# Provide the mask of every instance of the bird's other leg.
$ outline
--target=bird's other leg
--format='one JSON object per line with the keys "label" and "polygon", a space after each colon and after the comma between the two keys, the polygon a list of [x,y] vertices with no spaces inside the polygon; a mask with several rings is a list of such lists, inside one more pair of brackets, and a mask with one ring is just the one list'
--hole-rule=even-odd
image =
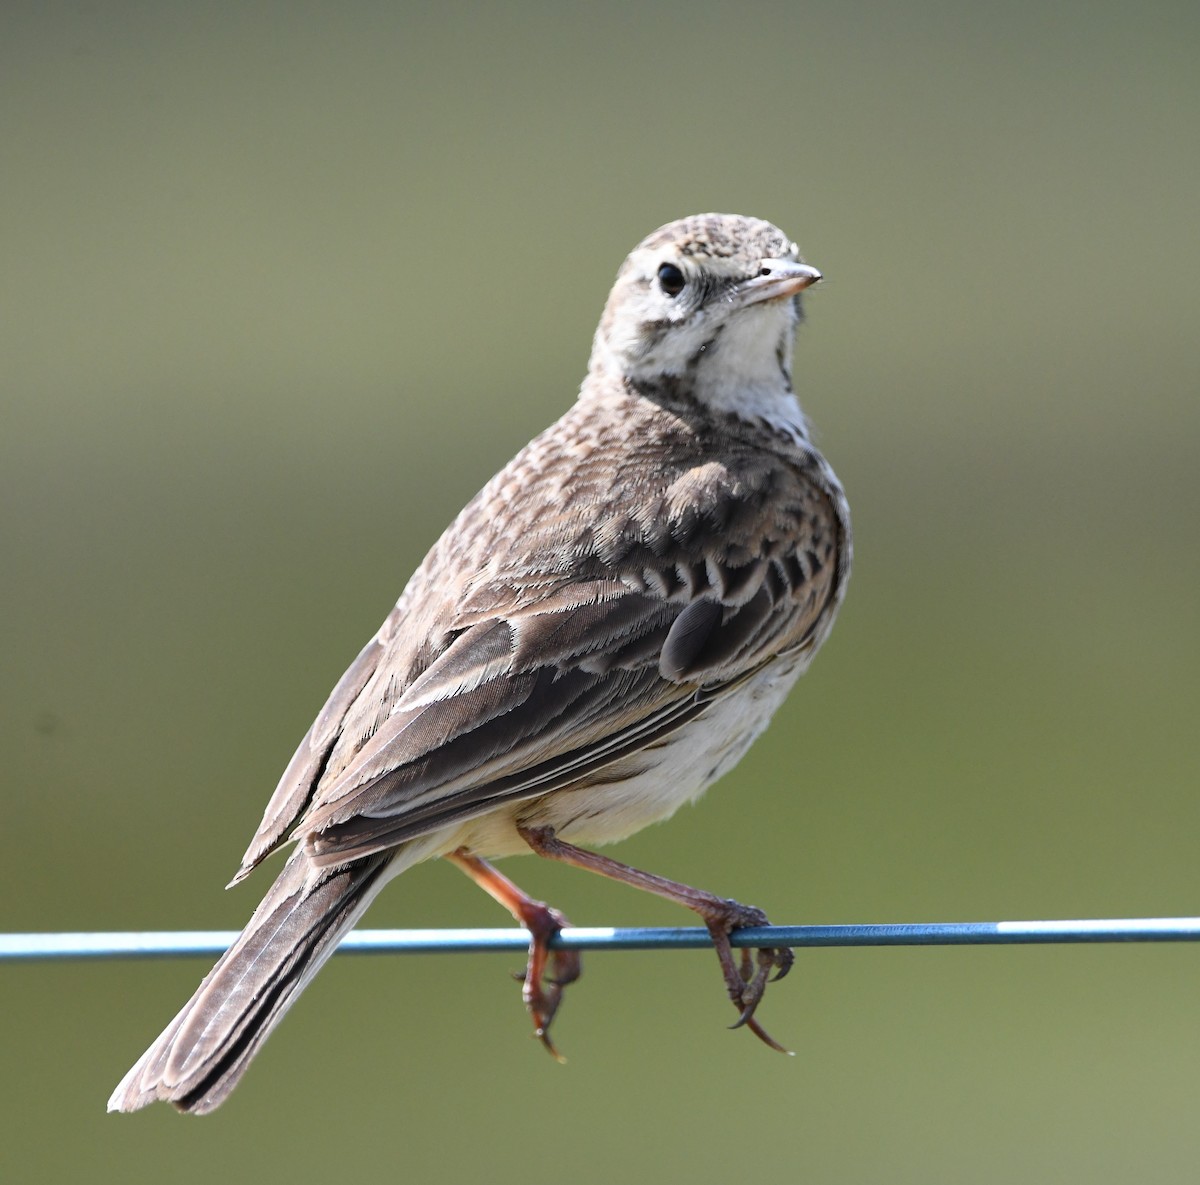
{"label": "bird's other leg", "polygon": [[459,868],[507,910],[530,934],[529,956],[523,982],[523,998],[534,1024],[535,1034],[550,1053],[559,1061],[564,1060],[550,1039],[549,1027],[559,1006],[564,988],[579,978],[581,973],[581,958],[578,952],[550,948],[549,943],[558,932],[571,924],[564,914],[531,897],[490,863],[461,847],[445,857]]}
{"label": "bird's other leg", "polygon": [[795,956],[790,948],[767,948],[758,950],[752,960],[750,950],[742,948],[739,958],[735,960],[729,937],[733,930],[745,927],[768,925],[766,915],[760,910],[632,867],[615,860],[575,846],[558,838],[551,827],[519,828],[522,836],[536,854],[590,871],[660,896],[685,907],[699,915],[712,937],[730,998],[740,1014],[734,1028],[744,1025],[770,1047],[784,1053],[789,1052],[769,1035],[756,1020],[754,1014],[769,980],[782,978],[791,968]]}

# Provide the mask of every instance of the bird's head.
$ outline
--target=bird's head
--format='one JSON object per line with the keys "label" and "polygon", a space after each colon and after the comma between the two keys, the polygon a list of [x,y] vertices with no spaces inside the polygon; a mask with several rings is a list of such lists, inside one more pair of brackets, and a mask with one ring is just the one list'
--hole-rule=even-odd
{"label": "bird's head", "polygon": [[722,406],[737,404],[739,392],[766,395],[791,391],[791,362],[794,331],[801,316],[800,292],[821,279],[821,273],[801,260],[796,244],[774,225],[758,219],[728,214],[704,214],[668,223],[644,239],[622,264],[595,336],[590,369],[640,385],[670,380],[682,381],[694,398]]}

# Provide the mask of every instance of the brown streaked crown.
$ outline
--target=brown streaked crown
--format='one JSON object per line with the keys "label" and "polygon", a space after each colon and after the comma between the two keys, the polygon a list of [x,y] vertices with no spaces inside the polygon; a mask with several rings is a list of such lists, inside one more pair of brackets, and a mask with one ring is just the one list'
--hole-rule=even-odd
{"label": "brown streaked crown", "polygon": [[764,220],[738,215],[708,213],[688,217],[665,224],[646,236],[632,254],[671,245],[681,256],[730,261],[749,274],[760,258],[799,258],[798,247],[779,228]]}

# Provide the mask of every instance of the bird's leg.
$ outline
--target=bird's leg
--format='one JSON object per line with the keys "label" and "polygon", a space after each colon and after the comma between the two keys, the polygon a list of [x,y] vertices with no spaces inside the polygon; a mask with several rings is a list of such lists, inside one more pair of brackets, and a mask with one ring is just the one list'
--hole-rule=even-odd
{"label": "bird's leg", "polygon": [[790,948],[768,948],[757,950],[753,961],[749,949],[742,949],[739,960],[735,960],[729,937],[733,930],[745,927],[768,925],[766,915],[760,910],[629,866],[605,856],[577,847],[558,838],[551,827],[518,828],[522,836],[536,854],[594,872],[609,878],[655,894],[685,907],[699,915],[712,937],[730,998],[741,1015],[733,1028],[745,1026],[770,1047],[784,1053],[789,1052],[769,1035],[756,1020],[754,1014],[769,980],[782,978],[791,968],[795,956]]}
{"label": "bird's leg", "polygon": [[514,916],[530,933],[529,955],[523,982],[523,998],[533,1020],[536,1035],[548,1051],[559,1061],[564,1060],[549,1037],[549,1026],[560,1004],[563,990],[581,976],[581,958],[578,952],[550,948],[549,943],[558,932],[571,924],[564,914],[531,897],[487,861],[461,848],[445,856]]}

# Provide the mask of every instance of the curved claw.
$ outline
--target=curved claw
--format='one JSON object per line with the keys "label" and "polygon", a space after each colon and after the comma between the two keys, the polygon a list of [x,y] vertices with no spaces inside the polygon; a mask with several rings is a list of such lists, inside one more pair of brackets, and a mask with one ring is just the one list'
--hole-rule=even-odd
{"label": "curved claw", "polygon": [[745,1026],[765,1044],[773,1050],[790,1056],[794,1056],[793,1052],[776,1041],[754,1017],[754,1010],[757,1006],[757,1002],[744,1009],[738,1020],[729,1026],[730,1030],[735,1030]]}
{"label": "curved claw", "polygon": [[547,910],[540,925],[530,927],[531,937],[528,964],[523,980],[523,998],[534,1024],[534,1034],[550,1054],[562,1064],[566,1061],[549,1037],[549,1028],[561,1002],[564,988],[581,976],[582,964],[578,952],[548,949],[549,940],[564,926],[570,923],[557,911]]}
{"label": "curved claw", "polygon": [[547,1026],[537,1026],[535,1021],[535,1028],[532,1036],[538,1039],[549,1054],[560,1064],[567,1064],[567,1058],[561,1054],[550,1038]]}
{"label": "curved claw", "polygon": [[752,1017],[746,1021],[747,1027],[765,1044],[772,1049],[787,1056],[795,1056],[794,1051],[788,1049],[772,1038],[756,1019]]}
{"label": "curved claw", "polygon": [[790,948],[775,948],[765,952],[760,952],[760,956],[768,953],[771,957],[771,963],[776,969],[775,974],[767,982],[775,982],[784,978],[791,970],[795,962],[794,951]]}
{"label": "curved claw", "polygon": [[730,901],[722,901],[720,910],[714,910],[705,917],[723,972],[729,997],[739,1011],[739,1018],[730,1028],[746,1027],[770,1048],[783,1053],[791,1052],[772,1038],[755,1018],[755,1012],[764,995],[767,983],[786,976],[794,964],[794,954],[790,948],[759,948],[751,956],[751,948],[740,948],[736,959],[729,938],[733,930],[747,926],[767,925],[766,919],[760,910]]}
{"label": "curved claw", "polygon": [[756,1006],[747,1006],[741,1013],[738,1019],[732,1024],[727,1027],[731,1032],[747,1025],[753,1018],[753,1013]]}

